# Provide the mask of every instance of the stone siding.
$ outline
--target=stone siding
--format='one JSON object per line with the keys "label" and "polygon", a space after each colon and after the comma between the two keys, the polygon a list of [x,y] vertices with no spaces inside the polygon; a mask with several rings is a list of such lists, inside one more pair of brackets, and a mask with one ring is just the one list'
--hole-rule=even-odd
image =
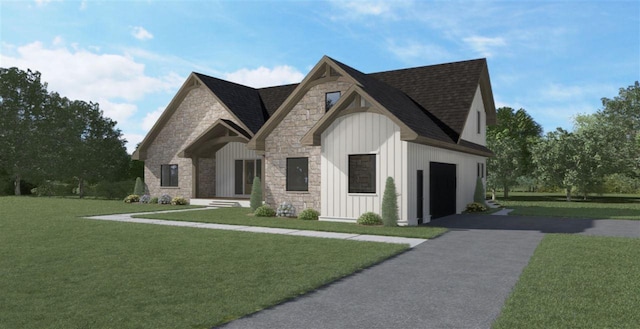
{"label": "stone siding", "polygon": [[[339,91],[343,94],[351,85],[350,83],[334,81],[314,86],[308,90],[301,100],[294,107],[284,119],[269,135],[265,141],[265,178],[264,195],[266,203],[276,208],[283,202],[290,202],[295,206],[298,213],[307,208],[312,208],[319,211],[321,204],[321,146],[301,146],[301,139],[325,113],[325,93]],[[304,192],[294,191],[286,191],[286,159],[295,157],[308,157],[308,191]]]}
{"label": "stone siding", "polygon": [[[148,148],[145,163],[145,181],[152,196],[159,196],[165,193],[173,197],[181,196],[189,199],[193,197],[193,176],[195,167],[191,158],[178,158],[178,153],[191,143],[215,122],[219,119],[226,119],[233,120],[228,112],[203,85],[188,92],[174,113]],[[160,187],[161,168],[162,164],[177,164],[179,168],[178,187]],[[209,170],[202,167],[210,163],[209,159],[200,162],[199,174],[208,176],[213,169]],[[210,188],[204,187],[201,191],[208,194],[212,192]]]}
{"label": "stone siding", "polygon": [[210,198],[216,196],[216,160],[214,156],[210,158],[199,158],[198,168],[197,185],[197,197],[202,198]]}

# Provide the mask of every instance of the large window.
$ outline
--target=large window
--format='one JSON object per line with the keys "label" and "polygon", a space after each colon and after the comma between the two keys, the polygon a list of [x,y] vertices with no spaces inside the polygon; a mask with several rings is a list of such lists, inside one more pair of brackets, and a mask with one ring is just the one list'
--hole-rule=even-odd
{"label": "large window", "polygon": [[287,158],[286,171],[286,191],[308,191],[308,158],[304,157],[305,158]]}
{"label": "large window", "polygon": [[349,155],[349,193],[376,193],[376,154],[362,154],[360,155]]}
{"label": "large window", "polygon": [[262,169],[262,162],[259,158],[254,160],[236,160],[234,165],[235,169],[235,177],[234,182],[235,190],[235,194],[240,195],[247,195],[251,194],[253,183],[254,178],[256,177],[260,178],[262,183],[261,171]]}
{"label": "large window", "polygon": [[335,92],[330,92],[325,94],[325,111],[329,111],[331,107],[337,103],[341,95],[341,91],[337,91]]}
{"label": "large window", "polygon": [[484,178],[485,174],[485,164],[483,163],[477,163],[477,177]]}
{"label": "large window", "polygon": [[167,164],[165,165],[161,165],[161,187],[178,187],[178,164]]}

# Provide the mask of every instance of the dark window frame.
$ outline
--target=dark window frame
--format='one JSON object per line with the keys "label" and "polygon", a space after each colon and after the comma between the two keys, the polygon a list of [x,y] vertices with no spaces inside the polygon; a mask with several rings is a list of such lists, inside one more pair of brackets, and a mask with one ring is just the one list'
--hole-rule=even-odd
{"label": "dark window frame", "polygon": [[[286,158],[286,191],[301,192],[308,192],[309,182],[309,164],[308,157],[292,157],[290,158]],[[301,171],[292,170],[294,166],[298,168],[303,170]],[[302,174],[302,176],[289,176],[297,173],[298,174]],[[304,165],[300,165],[299,162],[304,160]]]}
{"label": "dark window frame", "polygon": [[[161,187],[179,187],[179,168],[178,164],[161,164]],[[166,179],[167,177],[169,181],[167,183]],[[165,175],[165,170],[167,172]]]}
{"label": "dark window frame", "polygon": [[[361,194],[377,194],[377,154],[348,154],[348,193]],[[353,174],[361,172],[359,171],[355,171],[356,168],[360,170],[368,169],[367,173],[365,173],[364,177],[369,177],[369,181],[366,185],[368,186],[363,186],[353,185],[356,183]],[[352,159],[355,159],[357,157],[366,157],[370,160],[366,161],[372,165],[369,169],[361,166],[352,166]]]}
{"label": "dark window frame", "polygon": [[481,111],[478,110],[477,113],[477,133],[480,134],[481,134]]}
{"label": "dark window frame", "polygon": [[[341,92],[339,91],[332,91],[334,92],[329,92],[325,93],[325,112],[328,112],[339,100],[341,96]],[[332,100],[329,99],[330,95],[336,95],[337,93],[338,97],[334,100],[336,101]]]}

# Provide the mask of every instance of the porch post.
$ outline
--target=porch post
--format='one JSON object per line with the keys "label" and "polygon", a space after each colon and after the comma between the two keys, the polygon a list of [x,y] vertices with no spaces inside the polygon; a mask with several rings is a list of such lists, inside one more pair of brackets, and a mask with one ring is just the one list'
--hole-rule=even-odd
{"label": "porch post", "polygon": [[191,198],[197,198],[198,196],[198,192],[197,194],[198,188],[198,178],[199,160],[197,156],[195,156],[191,158],[192,160],[192,164],[191,168],[192,172],[192,184]]}

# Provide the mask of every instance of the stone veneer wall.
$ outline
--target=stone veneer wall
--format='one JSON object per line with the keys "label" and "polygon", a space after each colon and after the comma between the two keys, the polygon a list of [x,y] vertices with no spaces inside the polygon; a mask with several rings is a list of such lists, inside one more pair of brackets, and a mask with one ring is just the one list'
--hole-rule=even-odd
{"label": "stone veneer wall", "polygon": [[198,171],[197,197],[202,198],[208,198],[216,196],[216,160],[214,156],[210,158],[199,158]]}
{"label": "stone veneer wall", "polygon": [[[334,81],[315,86],[309,89],[305,95],[278,126],[269,135],[265,141],[265,180],[264,195],[266,203],[276,208],[283,202],[290,202],[295,206],[298,213],[306,208],[311,208],[320,211],[321,201],[321,146],[302,146],[300,140],[325,113],[325,96],[327,92],[341,91],[342,96],[351,85],[350,83]],[[294,157],[308,157],[308,192],[286,191],[286,159]]]}
{"label": "stone veneer wall", "polygon": [[[152,196],[159,196],[165,193],[173,197],[181,196],[189,199],[193,197],[193,166],[191,158],[178,158],[178,154],[216,121],[221,118],[233,120],[231,116],[227,111],[203,85],[189,91],[172,116],[165,125],[147,150],[147,159],[145,159],[145,181]],[[178,187],[160,187],[160,181],[161,164],[178,164]],[[200,174],[209,175],[209,171],[201,167],[199,171]],[[200,161],[200,165],[208,165],[210,160]],[[206,193],[211,193],[210,189],[206,188]],[[215,190],[215,181],[213,185]]]}

